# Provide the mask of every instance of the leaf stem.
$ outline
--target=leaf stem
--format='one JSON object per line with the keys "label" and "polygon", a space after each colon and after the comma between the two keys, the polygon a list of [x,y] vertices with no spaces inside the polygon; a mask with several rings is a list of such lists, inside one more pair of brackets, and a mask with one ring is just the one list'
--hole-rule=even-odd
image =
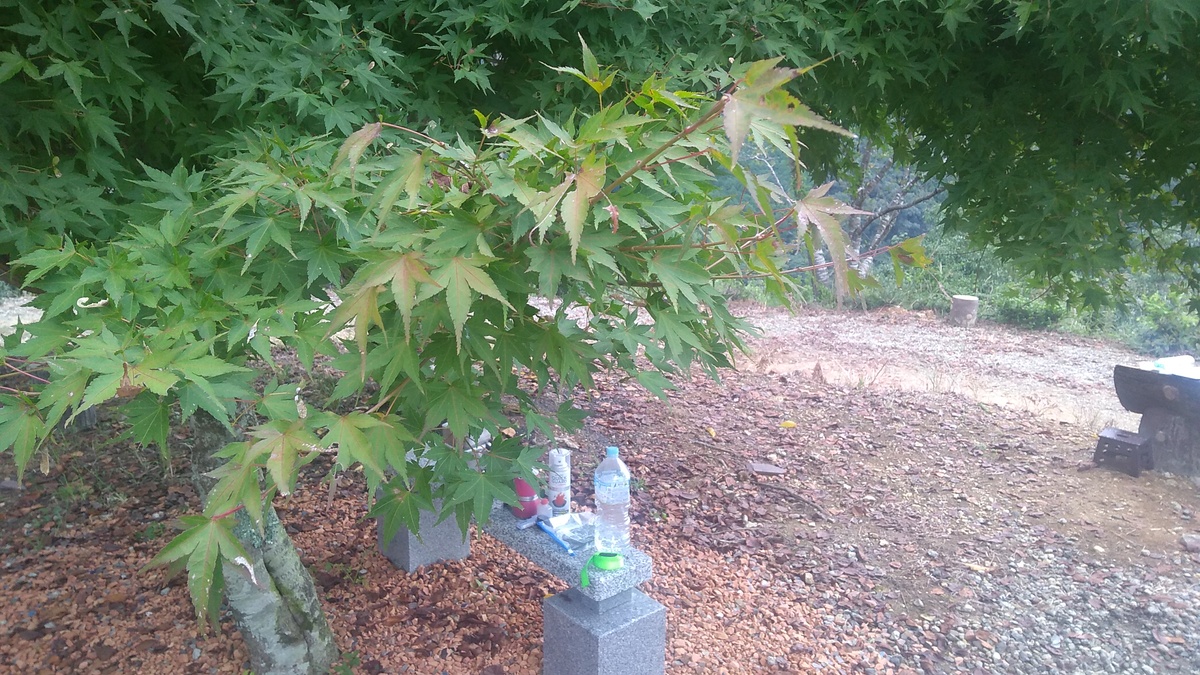
{"label": "leaf stem", "polygon": [[6,358],[5,361],[5,366],[14,371],[43,384],[51,384],[48,380],[28,372],[18,367]]}
{"label": "leaf stem", "polygon": [[211,520],[216,521],[224,518],[234,514],[239,511],[245,508],[244,504],[240,504],[220,514],[212,516]]}

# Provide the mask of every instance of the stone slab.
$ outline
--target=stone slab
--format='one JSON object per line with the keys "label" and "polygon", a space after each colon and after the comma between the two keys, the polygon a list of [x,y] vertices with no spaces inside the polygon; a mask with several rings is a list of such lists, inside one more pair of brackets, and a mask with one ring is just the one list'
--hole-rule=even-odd
{"label": "stone slab", "polygon": [[786,474],[786,470],[778,466],[769,463],[755,462],[752,461],[747,463],[748,470],[753,473],[763,475],[782,475]]}
{"label": "stone slab", "polygon": [[615,674],[658,675],[665,672],[666,620],[666,607],[639,591],[633,589],[629,601],[602,613],[597,613],[572,599],[572,590],[548,598],[543,603],[544,641],[543,650],[543,675],[611,675]]}
{"label": "stone slab", "polygon": [[423,566],[437,562],[468,558],[471,552],[469,536],[464,536],[453,516],[442,523],[437,524],[438,515],[433,512],[423,511],[419,523],[419,537],[406,527],[401,527],[392,540],[384,544],[383,521],[377,518],[377,535],[380,552],[397,567],[411,573]]}
{"label": "stone slab", "polygon": [[516,526],[518,521],[507,507],[502,506],[493,510],[484,531],[499,540],[536,565],[569,584],[578,593],[596,603],[600,603],[622,592],[634,588],[652,577],[652,559],[640,550],[632,549],[625,554],[624,566],[621,570],[608,571],[591,568],[589,572],[589,587],[580,587],[580,573],[584,565],[595,552],[594,546],[590,544],[570,555],[544,532],[536,527],[518,530]]}

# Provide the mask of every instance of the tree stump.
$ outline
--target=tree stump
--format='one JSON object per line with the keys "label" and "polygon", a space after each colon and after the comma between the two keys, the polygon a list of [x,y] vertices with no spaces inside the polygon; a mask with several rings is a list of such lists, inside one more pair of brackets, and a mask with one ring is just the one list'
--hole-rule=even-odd
{"label": "tree stump", "polygon": [[953,295],[952,300],[950,319],[950,323],[957,326],[968,327],[972,326],[976,323],[978,311],[978,299],[976,296],[962,295]]}

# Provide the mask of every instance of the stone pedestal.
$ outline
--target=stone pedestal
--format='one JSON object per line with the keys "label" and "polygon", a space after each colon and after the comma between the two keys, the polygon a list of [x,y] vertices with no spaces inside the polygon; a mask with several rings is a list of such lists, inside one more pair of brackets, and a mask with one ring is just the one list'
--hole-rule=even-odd
{"label": "stone pedestal", "polygon": [[544,648],[543,675],[607,675],[620,674],[653,675],[663,673],[665,668],[666,609],[636,588],[652,577],[652,559],[640,550],[629,550],[624,555],[624,566],[618,570],[589,569],[589,586],[581,587],[580,573],[596,550],[590,544],[570,555],[537,527],[521,530],[516,529],[517,520],[507,507],[493,510],[485,531],[548,572],[568,583],[571,588],[543,602]]}
{"label": "stone pedestal", "polygon": [[592,602],[581,602],[574,589],[569,589],[543,601],[544,643],[543,675],[608,675],[622,673],[644,675],[664,674],[665,664],[666,608],[637,589],[631,589],[624,601],[599,612]]}
{"label": "stone pedestal", "polygon": [[419,524],[419,537],[407,528],[402,526],[390,542],[384,542],[382,519],[377,519],[377,534],[380,552],[399,568],[411,573],[416,571],[419,567],[441,561],[464,559],[470,555],[470,543],[469,536],[464,536],[455,519],[451,517],[437,525],[438,516],[434,512],[422,512]]}

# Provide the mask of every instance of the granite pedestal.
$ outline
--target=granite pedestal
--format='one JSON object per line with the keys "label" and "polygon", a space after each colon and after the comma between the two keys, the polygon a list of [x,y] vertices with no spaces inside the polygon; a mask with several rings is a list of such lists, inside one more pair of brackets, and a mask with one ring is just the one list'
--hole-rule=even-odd
{"label": "granite pedestal", "polygon": [[665,672],[666,608],[637,589],[630,589],[627,601],[604,611],[598,611],[573,597],[573,588],[543,601],[544,646],[543,675],[603,675],[620,674],[657,675]]}
{"label": "granite pedestal", "polygon": [[590,568],[588,587],[580,586],[580,571],[595,552],[590,544],[571,555],[536,527],[523,530],[516,529],[517,520],[508,508],[494,509],[485,531],[543,569],[568,583],[571,587],[543,602],[544,646],[543,675],[609,675],[618,674],[655,675],[665,671],[666,612],[663,606],[636,588],[652,577],[652,560],[643,551],[631,550],[625,553],[623,569],[609,571]]}
{"label": "granite pedestal", "polygon": [[463,559],[470,556],[470,536],[464,536],[453,516],[438,524],[438,516],[435,512],[422,511],[419,523],[419,536],[407,528],[402,526],[390,542],[384,542],[383,521],[377,518],[377,535],[380,552],[396,566],[410,573],[414,572],[422,566],[442,561]]}

